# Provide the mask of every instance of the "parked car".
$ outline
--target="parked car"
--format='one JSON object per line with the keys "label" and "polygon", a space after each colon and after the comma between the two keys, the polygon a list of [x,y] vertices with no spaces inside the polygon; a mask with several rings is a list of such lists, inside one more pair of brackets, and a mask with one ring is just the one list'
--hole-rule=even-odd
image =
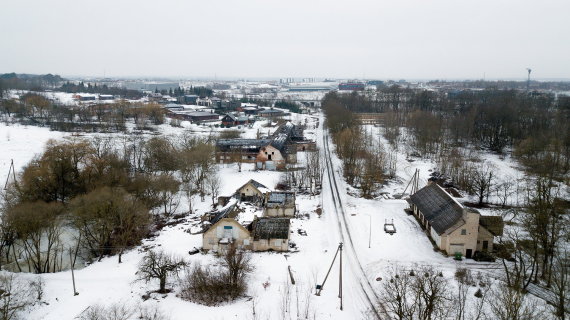
{"label": "parked car", "polygon": [[476,261],[489,262],[495,262],[495,257],[488,253],[489,252],[482,251],[478,251],[473,255],[473,259]]}

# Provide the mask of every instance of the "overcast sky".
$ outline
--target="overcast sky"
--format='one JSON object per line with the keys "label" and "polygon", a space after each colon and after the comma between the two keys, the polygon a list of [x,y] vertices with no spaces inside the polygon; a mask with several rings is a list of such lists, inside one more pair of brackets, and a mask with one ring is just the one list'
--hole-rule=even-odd
{"label": "overcast sky", "polygon": [[499,0],[391,0],[203,0],[199,1],[131,0],[0,0],[0,72],[35,73],[54,73],[66,76],[79,75],[102,77],[142,76],[194,78],[199,77],[321,77],[397,79],[469,79],[526,78],[526,67],[532,67],[534,79],[570,78],[570,0],[503,1]]}

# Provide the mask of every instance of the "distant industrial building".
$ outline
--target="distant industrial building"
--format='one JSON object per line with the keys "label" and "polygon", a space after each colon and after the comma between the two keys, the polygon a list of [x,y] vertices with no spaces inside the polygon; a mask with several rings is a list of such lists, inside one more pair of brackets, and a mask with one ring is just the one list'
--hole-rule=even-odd
{"label": "distant industrial building", "polygon": [[215,113],[202,111],[193,111],[189,112],[181,111],[170,111],[168,114],[169,117],[172,118],[189,121],[196,123],[206,122],[213,121],[219,121],[219,115]]}
{"label": "distant industrial building", "polygon": [[159,90],[157,91],[168,90],[172,89],[173,90],[179,88],[180,84],[179,82],[153,82],[131,81],[126,81],[122,83],[121,82],[121,86],[127,89],[143,91],[152,91]]}
{"label": "distant industrial building", "polygon": [[342,91],[362,91],[365,89],[365,85],[364,83],[356,82],[348,82],[346,83],[340,83],[338,88]]}

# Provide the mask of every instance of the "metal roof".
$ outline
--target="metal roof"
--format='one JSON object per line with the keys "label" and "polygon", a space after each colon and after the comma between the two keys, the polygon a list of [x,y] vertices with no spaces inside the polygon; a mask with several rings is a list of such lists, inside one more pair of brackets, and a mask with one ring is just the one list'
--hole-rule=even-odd
{"label": "metal roof", "polygon": [[270,193],[267,201],[267,205],[268,207],[272,207],[276,205],[279,205],[294,204],[295,200],[295,194],[292,192],[283,192],[275,191]]}
{"label": "metal roof", "polygon": [[254,240],[267,239],[289,239],[290,219],[286,218],[259,218],[251,224],[253,238]]}
{"label": "metal roof", "polygon": [[212,213],[215,216],[209,221],[213,224],[212,225],[216,223],[223,218],[227,218],[230,213],[234,210],[237,203],[237,201],[232,201],[227,205],[219,210]]}
{"label": "metal roof", "polygon": [[272,141],[269,139],[220,139],[215,143],[219,146],[257,146],[259,147],[267,145]]}
{"label": "metal roof", "polygon": [[479,220],[480,225],[482,226],[490,232],[495,236],[502,236],[503,234],[504,222],[501,216],[481,216]]}
{"label": "metal roof", "polygon": [[432,183],[413,194],[410,198],[411,203],[417,206],[417,207],[424,217],[438,234],[442,234],[459,221],[463,215],[463,207],[456,201],[444,190],[436,184]]}
{"label": "metal roof", "polygon": [[[255,187],[259,189],[263,188],[268,189],[270,189],[266,187],[266,186],[256,181],[256,180],[251,179],[245,184],[244,185],[244,186],[248,183],[250,183]],[[239,188],[241,189],[243,186],[241,187]]]}

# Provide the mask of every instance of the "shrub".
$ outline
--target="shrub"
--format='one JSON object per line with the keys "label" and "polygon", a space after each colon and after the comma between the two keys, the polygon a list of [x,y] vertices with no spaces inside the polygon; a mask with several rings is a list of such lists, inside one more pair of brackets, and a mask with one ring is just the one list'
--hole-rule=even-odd
{"label": "shrub", "polygon": [[245,293],[247,289],[246,278],[248,273],[252,271],[250,263],[250,256],[244,252],[236,249],[235,246],[230,246],[220,257],[220,267],[201,266],[197,264],[187,271],[185,276],[182,280],[180,298],[209,306],[214,306],[224,302],[232,301],[241,296]]}

